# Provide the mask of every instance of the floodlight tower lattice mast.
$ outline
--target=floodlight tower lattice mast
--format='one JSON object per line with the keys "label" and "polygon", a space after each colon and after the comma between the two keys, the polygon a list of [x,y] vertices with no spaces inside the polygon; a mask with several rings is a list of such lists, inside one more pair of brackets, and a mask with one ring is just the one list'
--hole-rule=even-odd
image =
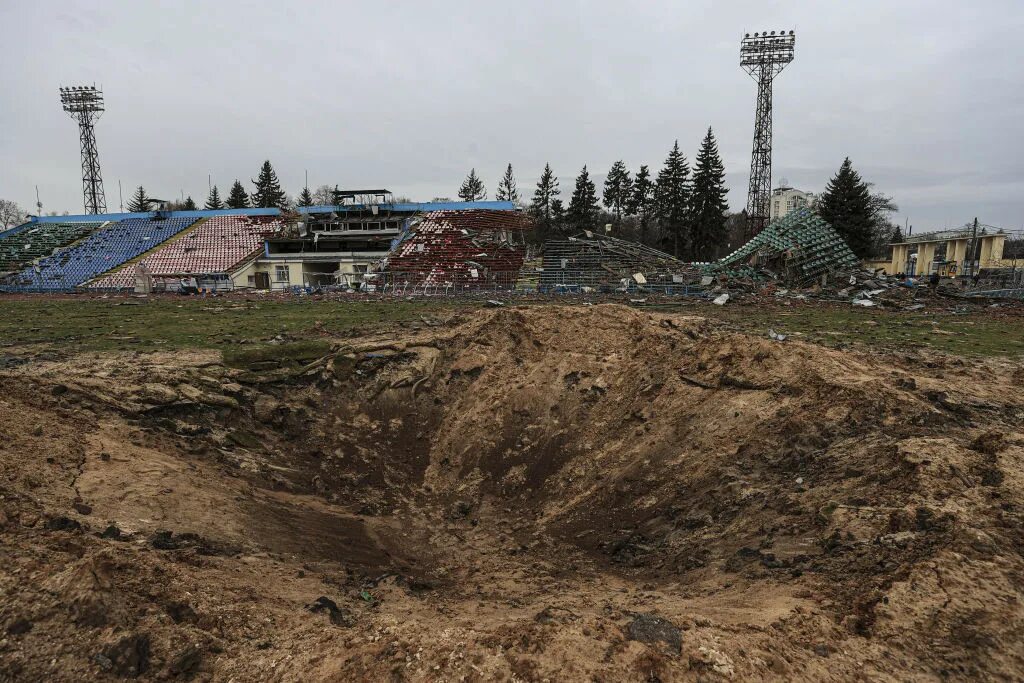
{"label": "floodlight tower lattice mast", "polygon": [[763,32],[745,35],[741,42],[741,66],[758,84],[758,92],[747,206],[747,232],[750,237],[761,231],[768,224],[771,185],[772,133],[772,84],[775,77],[794,59],[795,45],[795,32]]}
{"label": "floodlight tower lattice mast", "polygon": [[98,155],[94,126],[95,122],[105,110],[104,105],[103,92],[94,86],[63,87],[59,89],[63,110],[78,122],[80,134],[84,208],[86,214],[97,214],[106,213],[107,209]]}

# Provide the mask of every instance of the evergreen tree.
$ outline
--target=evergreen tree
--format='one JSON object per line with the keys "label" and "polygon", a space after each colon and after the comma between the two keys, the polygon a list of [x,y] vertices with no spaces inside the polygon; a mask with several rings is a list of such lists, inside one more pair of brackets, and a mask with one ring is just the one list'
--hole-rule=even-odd
{"label": "evergreen tree", "polygon": [[511,164],[508,164],[507,168],[498,186],[495,199],[499,201],[509,201],[515,203],[519,201],[519,195]]}
{"label": "evergreen tree", "polygon": [[186,199],[183,205],[183,210],[187,210],[192,211],[197,210],[197,206],[189,194]]}
{"label": "evergreen tree", "polygon": [[654,208],[654,184],[651,180],[648,165],[641,165],[634,180],[629,204],[627,209],[627,213],[638,217],[641,242],[646,238],[651,216]]}
{"label": "evergreen tree", "polygon": [[847,156],[836,175],[829,182],[819,200],[818,211],[822,218],[830,224],[847,243],[856,256],[862,258],[870,255],[873,245],[874,214],[868,185],[852,167],[851,160]]}
{"label": "evergreen tree", "polygon": [[142,185],[139,185],[131,198],[127,207],[128,212],[133,213],[149,212],[153,201],[147,195]]}
{"label": "evergreen tree", "polygon": [[258,178],[251,181],[256,188],[252,196],[253,206],[261,208],[285,208],[287,204],[287,198],[281,187],[277,176],[269,160],[265,160],[261,168]]}
{"label": "evergreen tree", "polygon": [[905,242],[905,237],[900,226],[896,224],[890,238],[890,243],[901,243]]}
{"label": "evergreen tree", "polygon": [[313,197],[310,192],[308,187],[304,187],[300,193],[297,200],[297,206],[304,207],[313,206]]}
{"label": "evergreen tree", "polygon": [[621,223],[622,216],[629,213],[629,207],[632,201],[633,181],[623,161],[619,160],[613,163],[604,184],[603,199],[605,206],[609,208],[615,216],[616,224]]}
{"label": "evergreen tree", "polygon": [[593,228],[599,213],[598,201],[595,184],[591,180],[586,166],[585,165],[576,180],[575,187],[569,206],[566,212],[566,222],[575,231],[589,230]]}
{"label": "evergreen tree", "polygon": [[535,190],[530,208],[531,213],[537,221],[542,232],[549,232],[554,228],[553,213],[553,203],[557,200],[561,204],[557,197],[560,193],[558,178],[553,175],[550,164],[546,163],[545,168]]}
{"label": "evergreen tree", "polygon": [[663,168],[659,171],[656,183],[654,197],[655,212],[659,222],[672,243],[672,253],[677,257],[682,256],[687,246],[690,197],[689,166],[676,141],[666,160]]}
{"label": "evergreen tree", "polygon": [[232,187],[226,202],[227,208],[237,209],[250,207],[249,197],[240,181],[236,179]]}
{"label": "evergreen tree", "polygon": [[692,257],[697,260],[711,260],[717,248],[727,241],[725,222],[728,205],[726,200],[727,192],[724,182],[724,166],[719,154],[716,141],[710,126],[697,155],[694,170],[690,214]]}
{"label": "evergreen tree", "polygon": [[224,202],[220,199],[218,188],[215,184],[210,191],[204,207],[207,210],[219,210],[225,208]]}
{"label": "evergreen tree", "polygon": [[560,233],[565,231],[565,209],[562,200],[558,198],[552,198],[550,208],[550,229],[554,232]]}
{"label": "evergreen tree", "polygon": [[488,197],[483,183],[475,172],[475,168],[473,168],[458,191],[458,195],[461,200],[467,202],[484,200]]}

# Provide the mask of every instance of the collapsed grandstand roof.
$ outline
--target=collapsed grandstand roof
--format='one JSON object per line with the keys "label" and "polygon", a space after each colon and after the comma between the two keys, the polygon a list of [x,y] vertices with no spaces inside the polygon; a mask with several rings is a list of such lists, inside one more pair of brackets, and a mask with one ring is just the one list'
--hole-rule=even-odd
{"label": "collapsed grandstand roof", "polygon": [[412,223],[400,237],[391,254],[382,261],[381,268],[390,284],[397,286],[482,287],[495,286],[512,287],[524,260],[524,234],[533,227],[529,218],[518,212],[498,210],[464,210],[460,211],[437,211],[426,214],[421,220]]}
{"label": "collapsed grandstand roof", "polygon": [[540,286],[545,289],[587,287],[605,291],[626,288],[665,289],[684,285],[699,279],[701,273],[698,267],[684,262],[666,253],[642,244],[587,231],[578,235],[562,239],[553,239],[545,243],[542,268],[539,279]]}
{"label": "collapsed grandstand roof", "polygon": [[824,220],[809,208],[800,208],[770,224],[755,237],[731,254],[709,266],[710,271],[729,275],[736,274],[748,274],[751,267],[769,270],[781,279],[794,284],[807,284],[825,273],[857,266],[859,262],[842,237]]}

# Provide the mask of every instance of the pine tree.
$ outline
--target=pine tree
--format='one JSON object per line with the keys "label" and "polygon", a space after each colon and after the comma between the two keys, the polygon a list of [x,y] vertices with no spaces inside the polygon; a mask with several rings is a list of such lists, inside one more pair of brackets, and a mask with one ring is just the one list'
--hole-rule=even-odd
{"label": "pine tree", "polygon": [[236,179],[232,187],[226,202],[226,207],[233,209],[249,208],[250,204],[249,197],[240,181]]}
{"label": "pine tree", "polygon": [[641,241],[644,241],[647,235],[650,219],[654,209],[654,184],[650,179],[650,173],[647,165],[641,165],[634,180],[629,204],[627,209],[627,213],[638,217]]}
{"label": "pine tree", "polygon": [[691,256],[697,260],[711,260],[716,249],[728,240],[725,227],[728,204],[726,200],[727,192],[724,182],[724,165],[719,155],[717,144],[710,126],[697,155],[694,169],[690,216]]}
{"label": "pine tree", "polygon": [[829,182],[819,199],[818,212],[844,239],[856,256],[861,258],[871,255],[873,238],[874,218],[868,185],[852,167],[851,160],[847,156],[836,175]]}
{"label": "pine tree", "polygon": [[507,168],[498,186],[495,199],[499,201],[509,201],[515,203],[519,201],[519,195],[511,164],[508,164]]}
{"label": "pine tree", "polygon": [[892,233],[890,237],[890,243],[902,243],[906,241],[901,228],[899,225],[895,225]]}
{"label": "pine tree", "polygon": [[183,210],[187,210],[192,211],[197,210],[197,206],[189,194],[183,204]]}
{"label": "pine tree", "polygon": [[261,168],[258,178],[251,181],[256,188],[252,195],[252,202],[255,207],[264,208],[285,208],[287,204],[286,196],[280,185],[278,178],[269,160],[265,160]]}
{"label": "pine tree", "polygon": [[297,206],[304,207],[313,206],[313,197],[310,192],[308,187],[304,187],[300,193],[297,199]]}
{"label": "pine tree", "polygon": [[632,198],[633,180],[623,161],[619,160],[613,163],[604,184],[603,198],[605,206],[609,208],[615,216],[616,224],[621,223],[622,216],[629,213],[628,209]]}
{"label": "pine tree", "polygon": [[535,190],[530,208],[531,213],[537,221],[542,233],[549,232],[554,228],[553,213],[553,203],[557,201],[561,204],[557,197],[560,193],[558,178],[554,176],[550,164],[546,163],[545,168]]}
{"label": "pine tree", "polygon": [[585,165],[576,180],[575,187],[566,215],[567,224],[576,231],[588,230],[593,228],[599,213],[599,207],[595,184],[590,179],[587,168]]}
{"label": "pine tree", "polygon": [[684,155],[680,152],[678,141],[676,141],[657,177],[654,196],[655,212],[660,224],[672,241],[672,253],[677,257],[682,256],[686,248],[688,239],[688,223],[690,199],[689,167]]}
{"label": "pine tree", "polygon": [[483,200],[487,198],[485,186],[475,172],[474,167],[463,183],[458,192],[459,198],[463,201],[469,202]]}
{"label": "pine tree", "polygon": [[153,201],[148,197],[144,188],[140,184],[131,198],[127,207],[128,212],[133,213],[149,212]]}
{"label": "pine tree", "polygon": [[552,198],[550,208],[550,229],[554,232],[559,233],[564,232],[565,224],[565,209],[562,200],[558,198]]}
{"label": "pine tree", "polygon": [[207,210],[219,210],[224,208],[224,203],[220,198],[218,189],[215,184],[211,189],[204,207]]}

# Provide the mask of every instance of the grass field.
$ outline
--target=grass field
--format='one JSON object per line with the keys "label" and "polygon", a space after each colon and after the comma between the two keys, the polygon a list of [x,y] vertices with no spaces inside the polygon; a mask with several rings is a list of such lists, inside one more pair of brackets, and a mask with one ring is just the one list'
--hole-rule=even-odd
{"label": "grass field", "polygon": [[197,348],[216,348],[241,341],[252,343],[266,342],[279,335],[296,338],[337,334],[357,326],[418,319],[442,307],[451,308],[452,304],[436,304],[432,302],[368,301],[337,302],[307,299],[254,301],[240,299],[158,298],[148,300],[128,298],[97,299],[41,298],[0,300],[0,345],[55,344],[71,349],[98,351],[123,349],[146,350]]}
{"label": "grass field", "polygon": [[1024,356],[1024,317],[1018,309],[1014,315],[979,307],[965,313],[917,311],[913,312],[806,305],[789,309],[778,307],[758,310],[755,306],[724,307],[717,312],[709,310],[708,315],[726,320],[746,332],[766,334],[769,327],[797,338],[830,346],[868,347],[894,351],[902,349],[925,348],[965,356]]}
{"label": "grass field", "polygon": [[[278,299],[261,301],[236,298],[108,298],[0,298],[0,346],[53,345],[72,351],[139,350],[168,350],[190,348],[235,348],[240,341],[254,349],[281,335],[291,340],[316,339],[378,324],[420,320],[445,311],[478,309],[483,302],[459,300],[374,301],[358,300]],[[799,339],[834,346],[891,350],[926,348],[967,356],[1024,356],[1024,317],[1020,310],[976,307],[965,312],[937,311],[891,311],[811,304],[784,306],[755,302],[715,306],[690,299],[652,309],[707,316],[738,330],[762,336],[771,328]],[[573,304],[574,298],[554,301]]]}

